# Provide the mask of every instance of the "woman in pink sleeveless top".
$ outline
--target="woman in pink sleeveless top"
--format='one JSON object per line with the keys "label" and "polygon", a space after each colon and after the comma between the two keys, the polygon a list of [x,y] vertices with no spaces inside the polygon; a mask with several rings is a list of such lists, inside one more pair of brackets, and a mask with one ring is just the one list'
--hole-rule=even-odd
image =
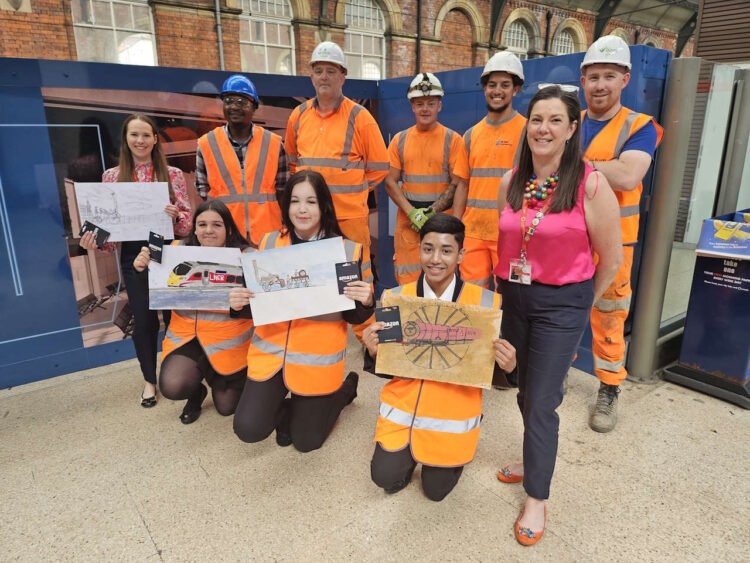
{"label": "woman in pink sleeveless top", "polygon": [[[528,497],[513,527],[517,541],[524,545],[533,545],[542,537],[546,523],[547,501],[557,453],[559,419],[556,411],[563,398],[562,383],[576,352],[592,306],[613,279],[622,257],[617,201],[604,176],[583,162],[579,140],[580,105],[576,94],[563,91],[558,85],[540,89],[530,102],[526,135],[522,142],[518,168],[506,174],[501,185],[499,200],[500,211],[497,276],[503,297],[502,335],[517,349],[519,388],[517,400],[524,422],[523,461],[505,466],[498,473],[498,480],[507,483],[523,482]],[[599,255],[595,262],[592,253]]]}

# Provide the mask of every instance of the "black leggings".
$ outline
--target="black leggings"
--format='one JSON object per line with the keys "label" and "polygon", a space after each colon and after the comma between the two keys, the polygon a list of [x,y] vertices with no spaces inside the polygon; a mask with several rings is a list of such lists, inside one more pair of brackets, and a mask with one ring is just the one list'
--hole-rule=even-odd
{"label": "black leggings", "polygon": [[[408,485],[417,463],[412,456],[409,446],[394,452],[386,450],[377,442],[371,462],[371,477],[374,483],[389,493],[396,493]],[[463,466],[447,468],[422,465],[421,477],[423,492],[429,499],[437,502],[442,500],[451,492],[458,482],[463,470]]]}
{"label": "black leggings", "polygon": [[169,354],[162,364],[159,379],[159,384],[162,395],[167,398],[173,400],[200,399],[202,394],[202,380],[206,379],[212,391],[212,397],[215,408],[220,415],[227,416],[234,413],[241,396],[246,377],[246,367],[226,377],[214,371],[197,339],[194,339]]}
{"label": "black leggings", "polygon": [[355,390],[346,382],[333,394],[318,396],[302,396],[292,393],[290,399],[285,399],[289,391],[285,385],[281,370],[269,380],[261,382],[248,379],[234,417],[233,425],[235,434],[244,442],[253,443],[262,441],[280,426],[291,435],[293,445],[299,452],[309,452],[320,448],[332,430],[342,410],[355,397]]}

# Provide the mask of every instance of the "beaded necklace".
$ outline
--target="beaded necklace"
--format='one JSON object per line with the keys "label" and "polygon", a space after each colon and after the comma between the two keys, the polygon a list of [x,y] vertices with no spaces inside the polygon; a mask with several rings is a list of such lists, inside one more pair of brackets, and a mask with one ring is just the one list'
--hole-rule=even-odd
{"label": "beaded necklace", "polygon": [[[539,224],[551,207],[551,198],[557,186],[559,178],[557,172],[554,175],[547,177],[542,185],[540,186],[535,173],[526,183],[524,196],[521,213],[521,225],[522,245],[520,258],[523,265],[525,266],[527,261],[527,246]],[[526,229],[526,212],[528,208],[536,209],[542,207],[535,215],[531,222],[530,226]]]}
{"label": "beaded necklace", "polygon": [[558,175],[556,172],[554,175],[546,178],[543,184],[540,185],[538,180],[536,174],[533,174],[530,180],[526,182],[524,190],[524,197],[532,206],[537,207],[539,206],[541,202],[551,197],[557,186],[559,179]]}

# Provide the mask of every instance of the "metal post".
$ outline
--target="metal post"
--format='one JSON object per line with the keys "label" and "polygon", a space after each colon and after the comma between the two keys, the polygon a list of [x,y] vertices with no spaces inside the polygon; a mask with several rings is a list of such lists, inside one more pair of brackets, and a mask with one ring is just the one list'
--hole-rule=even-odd
{"label": "metal post", "polygon": [[722,175],[721,187],[717,204],[717,215],[731,213],[737,210],[743,174],[746,164],[745,160],[748,153],[748,145],[750,129],[750,69],[737,71],[735,97],[733,108],[731,125]]}
{"label": "metal post", "polygon": [[221,71],[225,70],[225,64],[223,42],[223,35],[221,17],[221,11],[220,0],[215,0],[214,4],[218,49],[220,68]]}
{"label": "metal post", "polygon": [[653,381],[656,368],[657,346],[672,248],[678,213],[680,196],[688,150],[701,62],[700,58],[680,58],[672,60],[661,121],[665,131],[655,168],[655,180],[645,235],[636,302],[627,367],[631,379],[644,382]]}

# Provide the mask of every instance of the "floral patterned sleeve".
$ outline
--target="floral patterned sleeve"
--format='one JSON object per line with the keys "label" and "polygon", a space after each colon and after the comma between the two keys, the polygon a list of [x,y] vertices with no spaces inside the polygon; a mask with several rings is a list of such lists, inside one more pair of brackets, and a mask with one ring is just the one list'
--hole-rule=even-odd
{"label": "floral patterned sleeve", "polygon": [[175,236],[180,237],[185,237],[190,234],[192,227],[192,210],[183,173],[180,169],[169,166],[169,173],[170,181],[175,198],[175,204],[178,209],[178,214],[174,226]]}

